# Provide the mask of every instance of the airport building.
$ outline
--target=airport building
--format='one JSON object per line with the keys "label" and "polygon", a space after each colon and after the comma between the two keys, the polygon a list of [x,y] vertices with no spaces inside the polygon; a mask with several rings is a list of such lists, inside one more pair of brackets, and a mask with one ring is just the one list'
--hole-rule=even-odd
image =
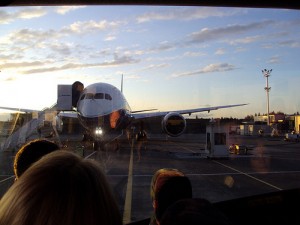
{"label": "airport building", "polygon": [[295,129],[296,133],[300,133],[300,115],[296,115],[295,118]]}
{"label": "airport building", "polygon": [[289,115],[291,116],[286,116],[286,119],[289,123],[291,127],[294,127],[293,131],[294,130],[298,135],[300,132],[300,115]]}
{"label": "airport building", "polygon": [[[279,123],[284,121],[286,116],[282,113],[283,114],[279,113],[281,114],[269,114],[269,118],[270,124]],[[268,119],[267,115],[256,115],[258,116],[254,116],[254,122],[263,122],[267,123],[267,117]]]}
{"label": "airport building", "polygon": [[275,131],[275,133],[280,135],[280,134],[284,135],[285,133],[289,133],[293,131],[295,131],[298,135],[300,132],[300,115],[287,115],[281,114],[271,114],[269,115],[270,121],[270,126],[267,125],[267,115],[260,115],[254,116],[254,121],[252,122],[244,122],[240,125],[239,129],[239,133],[242,135],[258,135],[261,130],[264,135],[273,135]]}

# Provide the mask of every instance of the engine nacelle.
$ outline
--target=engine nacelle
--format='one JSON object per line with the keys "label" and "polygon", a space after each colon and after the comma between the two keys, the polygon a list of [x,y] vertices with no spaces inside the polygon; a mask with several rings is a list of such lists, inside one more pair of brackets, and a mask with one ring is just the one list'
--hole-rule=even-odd
{"label": "engine nacelle", "polygon": [[162,123],[162,128],[164,132],[173,137],[175,137],[179,136],[185,131],[186,125],[186,121],[184,117],[180,114],[172,112],[170,112],[163,118]]}

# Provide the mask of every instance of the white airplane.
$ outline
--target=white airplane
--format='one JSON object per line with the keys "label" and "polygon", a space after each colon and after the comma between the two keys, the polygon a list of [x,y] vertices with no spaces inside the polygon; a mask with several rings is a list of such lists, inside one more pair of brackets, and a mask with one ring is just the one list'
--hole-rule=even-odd
{"label": "white airplane", "polygon": [[[63,117],[77,117],[82,125],[85,129],[87,134],[92,138],[94,145],[94,150],[104,149],[104,145],[123,134],[124,130],[130,127],[133,121],[151,117],[162,117],[162,130],[170,136],[175,137],[179,136],[185,131],[186,125],[185,118],[181,115],[186,114],[190,114],[198,112],[208,111],[240,106],[246,105],[248,104],[242,104],[228,105],[182,110],[158,112],[145,112],[154,110],[155,109],[135,111],[132,111],[122,92],[114,86],[107,83],[95,83],[90,85],[85,88],[81,82],[77,81],[70,85],[58,85],[58,97],[56,107],[58,118]],[[34,110],[4,107],[0,107],[2,109],[16,110],[26,112],[33,112]]]}

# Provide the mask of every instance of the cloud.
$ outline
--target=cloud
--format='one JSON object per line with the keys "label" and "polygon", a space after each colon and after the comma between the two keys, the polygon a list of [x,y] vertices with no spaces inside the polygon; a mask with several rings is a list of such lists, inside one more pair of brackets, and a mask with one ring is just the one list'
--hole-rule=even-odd
{"label": "cloud", "polygon": [[182,55],[188,57],[193,57],[204,56],[207,54],[205,53],[197,51],[195,52],[187,51],[189,52],[186,52]]}
{"label": "cloud", "polygon": [[156,46],[149,49],[148,48],[148,53],[155,53],[159,52],[166,51],[170,50],[175,49],[175,44],[170,43],[165,41],[166,42],[162,42],[160,43]]}
{"label": "cloud", "polygon": [[219,72],[230,71],[236,68],[235,67],[234,65],[231,65],[227,63],[222,63],[220,64],[210,64],[207,66],[203,68],[201,72],[204,73]]}
{"label": "cloud", "polygon": [[55,10],[55,12],[62,15],[66,14],[71,11],[73,11],[79,9],[85,8],[87,6],[59,6],[61,7],[57,7]]}
{"label": "cloud", "polygon": [[280,63],[280,57],[278,56],[274,56],[270,58],[267,62],[267,63],[272,64],[276,64]]}
{"label": "cloud", "polygon": [[260,36],[262,35],[258,35],[254,36],[250,36],[242,38],[237,39],[230,41],[230,44],[234,45],[239,44],[248,44],[262,40],[266,38],[267,37]]}
{"label": "cloud", "polygon": [[129,79],[134,80],[141,79],[141,76],[139,75],[134,74],[136,75],[131,74],[133,75],[126,75],[126,80],[131,80]]}
{"label": "cloud", "polygon": [[5,11],[4,10],[0,10],[0,24],[7,24],[13,20],[13,17]]}
{"label": "cloud", "polygon": [[27,19],[38,18],[46,15],[47,13],[47,12],[44,8],[40,7],[28,7],[24,8],[20,9],[22,10],[13,11],[9,13],[9,12],[2,10],[0,10],[0,24],[8,24],[18,19]]}
{"label": "cloud", "polygon": [[7,82],[12,82],[18,79],[15,77],[8,77],[5,79],[3,80]]}
{"label": "cloud", "polygon": [[47,11],[43,8],[26,8],[24,9],[19,11],[14,14],[15,17],[18,18],[23,19],[27,19],[38,18],[43,16],[47,14]]}
{"label": "cloud", "polygon": [[109,22],[105,20],[99,21],[89,20],[91,21],[80,21],[76,22],[57,30],[52,29],[42,30],[32,29],[26,28],[18,30],[12,32],[4,38],[3,37],[1,42],[8,42],[16,44],[25,43],[39,43],[43,41],[51,42],[54,38],[56,40],[63,37],[78,34],[88,35],[88,34],[97,32],[98,31],[106,31],[106,30],[110,31],[124,24],[124,21],[113,21]]}
{"label": "cloud", "polygon": [[29,47],[35,46],[35,45],[40,43],[46,40],[50,40],[59,38],[62,35],[60,34],[54,30],[50,29],[45,31],[41,30],[36,30],[25,28],[11,33],[7,36],[6,40],[11,43],[15,45],[25,45]]}
{"label": "cloud", "polygon": [[112,41],[116,39],[116,37],[114,36],[108,36],[103,40],[106,41]]}
{"label": "cloud", "polygon": [[56,66],[43,68],[27,70],[22,71],[23,74],[44,73],[47,72],[61,71],[63,70],[74,69],[88,68],[97,67],[111,67],[118,66],[126,64],[132,64],[137,63],[140,61],[127,56],[119,56],[116,54],[114,54],[114,56],[113,60],[109,61],[105,61],[101,63],[68,63],[61,66]]}
{"label": "cloud", "polygon": [[292,40],[289,40],[285,41],[279,42],[279,45],[282,47],[298,48],[300,47],[300,42],[298,41]]}
{"label": "cloud", "polygon": [[111,29],[115,29],[120,26],[125,24],[127,22],[121,21],[110,21],[110,22],[105,20],[97,21],[92,20],[88,21],[79,21],[72,24],[64,28],[60,31],[66,34],[87,34],[99,31],[104,31],[106,30],[111,31]]}
{"label": "cloud", "polygon": [[158,54],[156,53],[159,53],[167,51],[175,50],[177,47],[177,45],[173,43],[169,43],[165,41],[162,42],[157,44],[153,47],[151,47],[143,49],[135,49],[141,47],[139,46],[130,46],[133,48],[129,49],[118,49],[120,50],[124,53],[128,55],[141,55],[156,54],[157,56],[156,58],[158,59]]}
{"label": "cloud", "polygon": [[[14,53],[15,54],[6,54],[2,53],[1,55],[0,53],[0,62],[6,61],[9,60],[18,58],[18,55]],[[0,67],[1,69],[1,64]]]}
{"label": "cloud", "polygon": [[235,66],[227,63],[220,63],[218,64],[210,64],[206,66],[201,69],[196,71],[192,71],[178,74],[173,74],[171,77],[175,78],[180,77],[190,76],[203,74],[215,72],[221,72],[235,70],[236,68]]}
{"label": "cloud", "polygon": [[218,9],[210,7],[194,7],[196,8],[188,7],[183,7],[179,8],[173,8],[166,10],[162,10],[158,12],[152,12],[146,13],[138,17],[137,20],[138,23],[143,23],[158,20],[158,21],[167,20],[185,20],[190,21],[188,20],[204,19],[210,17],[219,17],[230,16],[244,12],[246,10],[236,9],[232,9],[228,10],[224,9]]}
{"label": "cloud", "polygon": [[237,47],[235,50],[235,52],[243,52],[247,50],[246,48],[242,47]]}
{"label": "cloud", "polygon": [[142,71],[147,71],[156,69],[165,68],[170,66],[171,65],[166,63],[163,63],[159,64],[152,64],[142,69]]}
{"label": "cloud", "polygon": [[214,53],[217,55],[221,55],[225,54],[225,49],[223,48],[219,48],[221,49],[216,49],[218,50]]}
{"label": "cloud", "polygon": [[[60,29],[46,29],[48,30],[25,28],[13,31],[4,36],[0,37],[0,49],[1,53],[0,58],[3,59],[4,55],[11,55],[11,52],[16,52],[19,58],[21,58],[32,54],[34,58],[51,56],[56,58],[61,56],[62,57],[73,54],[79,55],[85,52],[84,56],[89,56],[91,52],[95,53],[95,49],[90,51],[92,47],[86,46],[82,46],[74,44],[74,40],[66,38],[73,37],[78,37],[78,35],[88,35],[91,33],[95,33],[100,30],[104,32],[108,29],[110,31],[123,23],[122,21],[111,22],[103,20],[104,21],[85,21],[73,23]],[[109,40],[113,40],[115,38],[111,36]],[[17,59],[15,57],[10,59]]]}
{"label": "cloud", "polygon": [[241,25],[232,25],[225,27],[211,29],[209,28],[204,28],[199,31],[195,32],[194,32],[188,36],[188,42],[193,43],[202,43],[208,41],[221,39],[222,40],[231,36],[234,36],[238,34],[242,34],[249,31],[261,29],[273,23],[272,21],[262,21],[264,22],[249,23],[251,24]]}
{"label": "cloud", "polygon": [[10,69],[20,68],[29,67],[42,66],[47,62],[33,61],[31,62],[26,62],[10,63],[5,63],[1,65],[0,66],[1,68]]}
{"label": "cloud", "polygon": [[78,51],[78,46],[76,46],[77,48],[74,48],[76,47],[70,44],[66,43],[53,42],[55,43],[53,43],[47,44],[47,48],[51,49],[54,52],[58,53],[60,55],[64,56],[71,55],[72,51],[75,49],[77,50],[75,51]]}

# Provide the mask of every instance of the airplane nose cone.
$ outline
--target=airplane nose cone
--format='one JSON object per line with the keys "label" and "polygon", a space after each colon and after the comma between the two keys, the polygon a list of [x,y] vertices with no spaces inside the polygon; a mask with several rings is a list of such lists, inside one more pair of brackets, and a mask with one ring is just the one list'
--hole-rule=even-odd
{"label": "airplane nose cone", "polygon": [[83,100],[78,109],[78,110],[83,117],[97,117],[102,116],[108,114],[112,111],[111,106],[112,105],[107,102],[93,99]]}

